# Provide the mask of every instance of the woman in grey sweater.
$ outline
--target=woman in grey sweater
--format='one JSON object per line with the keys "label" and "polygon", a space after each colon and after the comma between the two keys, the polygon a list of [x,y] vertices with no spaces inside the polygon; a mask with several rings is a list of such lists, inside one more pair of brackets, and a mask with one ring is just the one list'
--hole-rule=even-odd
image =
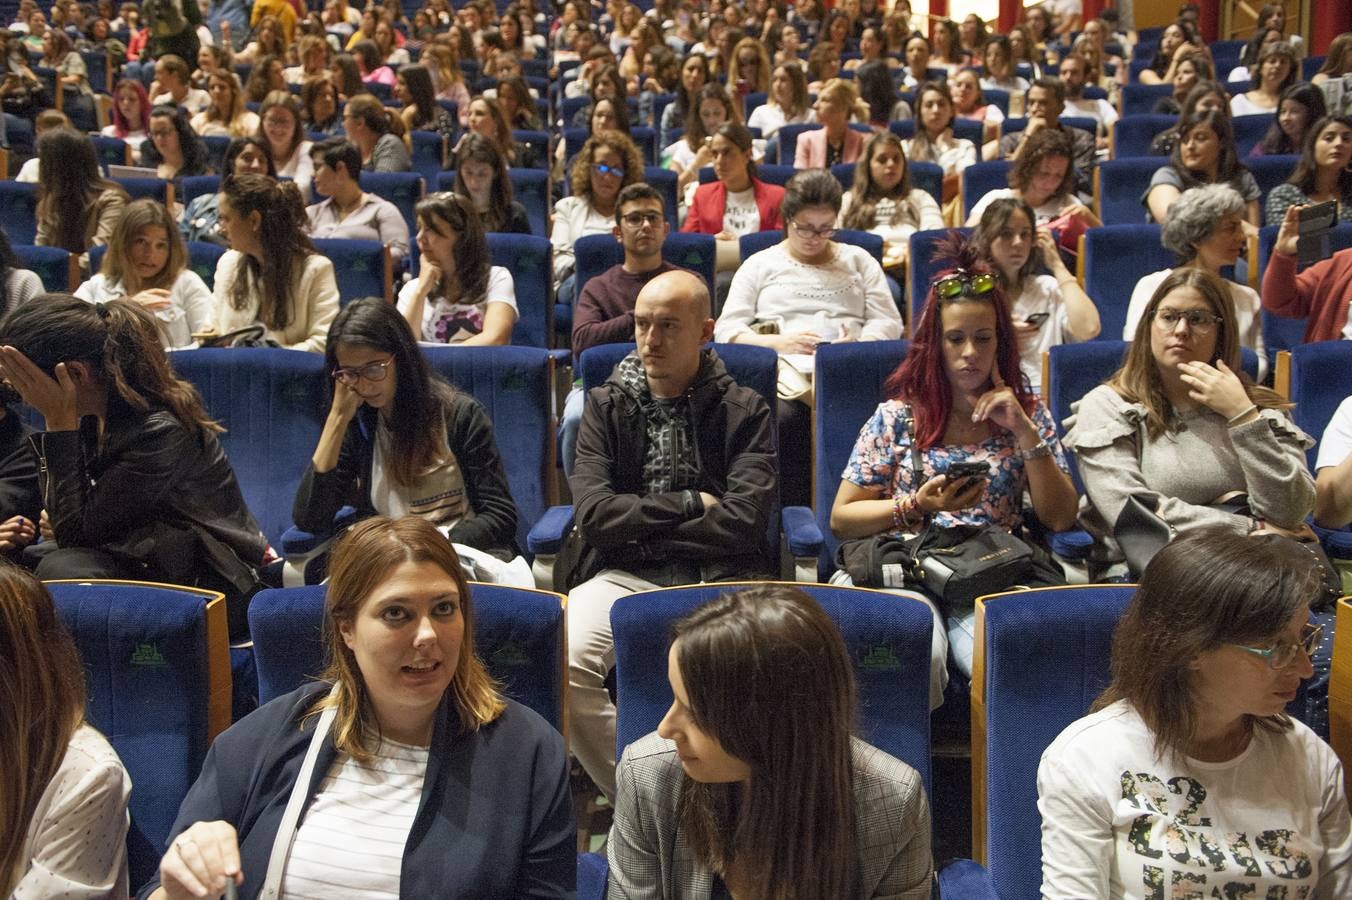
{"label": "woman in grey sweater", "polygon": [[[1179,268],[1156,288],[1138,323],[1124,367],[1074,406],[1063,445],[1076,452],[1089,503],[1082,518],[1091,529],[1107,535],[1132,495],[1157,501],[1157,512],[1175,534],[1209,524],[1220,524],[1244,533],[1264,531],[1307,537],[1304,521],[1314,505],[1314,483],[1304,453],[1314,442],[1291,422],[1284,410],[1290,406],[1275,392],[1254,384],[1240,369],[1240,346],[1231,294],[1216,276],[1199,269]],[[1252,516],[1240,516],[1216,506],[1236,494],[1247,494]]]}

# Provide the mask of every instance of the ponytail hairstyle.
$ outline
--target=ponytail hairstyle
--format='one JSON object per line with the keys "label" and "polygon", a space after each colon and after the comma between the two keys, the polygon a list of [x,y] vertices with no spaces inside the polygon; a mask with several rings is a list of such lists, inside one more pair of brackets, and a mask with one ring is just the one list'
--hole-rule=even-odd
{"label": "ponytail hairstyle", "polygon": [[486,295],[490,268],[489,255],[482,221],[469,197],[443,191],[430,195],[415,206],[416,219],[419,226],[444,234],[447,226],[456,233],[456,242],[453,249],[455,273],[443,272],[441,290],[446,292],[447,280],[453,277],[458,281],[460,302],[470,304],[479,302]]}
{"label": "ponytail hairstyle", "polygon": [[[113,231],[102,266],[102,272],[110,283],[121,283],[128,297],[147,289],[169,289],[187,265],[187,250],[175,221],[165,204],[143,197],[128,204]],[[169,250],[165,266],[153,276],[143,280],[137,274],[131,262],[131,248],[144,228],[157,227],[164,229]]]}
{"label": "ponytail hairstyle", "polygon": [[254,211],[260,214],[260,243],[264,258],[262,262],[247,254],[243,254],[242,271],[232,285],[230,301],[235,310],[247,309],[254,291],[258,292],[258,317],[270,330],[283,331],[291,324],[294,314],[294,276],[305,258],[318,252],[306,233],[308,223],[303,200],[295,183],[290,181],[279,182],[266,176],[249,174],[235,177],[222,184],[222,193],[239,216],[250,216]]}
{"label": "ponytail hairstyle", "polygon": [[[884,384],[885,397],[909,403],[914,419],[913,436],[922,450],[940,444],[952,410],[953,397],[943,358],[942,307],[959,303],[989,303],[995,311],[997,348],[994,363],[1005,383],[1010,386],[1024,411],[1031,417],[1037,402],[1026,375],[1022,372],[1011,316],[1001,286],[987,294],[973,297],[965,292],[947,300],[935,295],[932,281],[926,303],[913,329],[912,345],[906,357]],[[977,254],[976,244],[955,230],[938,243],[934,259],[948,268],[936,274],[934,281],[960,270],[970,275],[989,273],[999,275]]]}
{"label": "ponytail hairstyle", "polygon": [[177,378],[168,362],[155,318],[134,301],[122,300],[92,304],[66,293],[44,293],[10,313],[0,327],[3,343],[17,348],[45,373],[55,378],[55,366],[63,362],[80,362],[90,365],[107,387],[109,404],[117,403],[142,414],[156,408],[166,408],[200,443],[223,428],[208,416],[197,390],[188,382]]}
{"label": "ponytail hairstyle", "polygon": [[7,561],[0,561],[0,766],[6,774],[0,793],[0,896],[9,897],[30,864],[24,854],[29,825],[48,786],[66,756],[70,740],[83,720],[85,701],[84,671],[76,646],[57,615],[50,592],[33,574]]}
{"label": "ponytail hairstyle", "polygon": [[396,111],[384,106],[382,102],[373,95],[366,93],[349,98],[345,108],[346,114],[361,119],[364,124],[377,135],[392,133],[407,143],[406,128],[401,115]]}
{"label": "ponytail hairstyle", "polygon": [[[907,222],[919,225],[919,211],[910,197],[912,189],[909,165],[901,139],[891,131],[881,131],[870,136],[856,165],[854,179],[850,193],[851,204],[842,222],[843,227],[868,231],[876,225],[876,207],[881,199],[890,199],[896,202],[891,224]],[[874,182],[871,170],[872,160],[884,148],[894,148],[902,159],[902,178],[891,191],[885,191]]]}

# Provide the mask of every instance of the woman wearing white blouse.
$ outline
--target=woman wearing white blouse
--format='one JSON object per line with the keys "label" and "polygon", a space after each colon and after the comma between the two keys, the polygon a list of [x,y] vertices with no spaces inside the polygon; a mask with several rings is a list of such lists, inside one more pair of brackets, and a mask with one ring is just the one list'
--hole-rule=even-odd
{"label": "woman wearing white blouse", "polygon": [[[0,566],[0,710],[0,765],[5,773],[4,802],[0,807],[0,897],[29,900],[60,897],[87,900],[129,896],[125,841],[129,823],[127,807],[131,784],[117,755],[102,735],[83,721],[85,705],[84,671],[76,647],[57,615],[52,598],[43,584],[27,571],[4,561]],[[20,520],[19,527],[27,531],[25,543],[33,539],[34,524]]]}

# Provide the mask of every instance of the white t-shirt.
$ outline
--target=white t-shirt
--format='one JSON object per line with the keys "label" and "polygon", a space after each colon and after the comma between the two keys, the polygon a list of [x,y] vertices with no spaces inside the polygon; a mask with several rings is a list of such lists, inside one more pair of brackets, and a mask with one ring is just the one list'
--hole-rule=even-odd
{"label": "white t-shirt", "polygon": [[[1262,307],[1260,295],[1251,288],[1223,278],[1229,289],[1236,315],[1236,326],[1241,346],[1251,348],[1258,355],[1259,381],[1264,379],[1268,366],[1262,331]],[[1151,298],[1158,287],[1173,270],[1166,269],[1142,277],[1137,283],[1129,302],[1123,334],[1123,340],[1132,341],[1140,319]]]}
{"label": "white t-shirt", "polygon": [[1332,749],[1297,720],[1290,731],[1277,733],[1256,729],[1245,750],[1227,763],[1208,763],[1184,757],[1156,758],[1153,735],[1129,703],[1119,702],[1079,720],[1064,730],[1043,754],[1037,778],[1042,834],[1042,897],[1136,900],[1158,897],[1280,897],[1343,898],[1352,896],[1352,822],[1344,792],[1342,767]]}
{"label": "white t-shirt", "polygon": [[1239,93],[1232,97],[1230,103],[1232,117],[1239,117],[1253,115],[1271,115],[1275,113],[1275,109],[1261,107],[1250,100],[1246,93]]}
{"label": "white t-shirt", "polygon": [[[194,271],[185,268],[177,277],[169,289],[170,306],[164,309],[149,310],[155,318],[166,349],[179,349],[197,346],[190,335],[211,329],[214,311],[214,300],[212,292]],[[75,296],[92,303],[107,302],[127,297],[127,291],[121,281],[112,281],[103,273],[98,273],[80,285],[75,292]]]}
{"label": "white t-shirt", "polygon": [[1035,393],[1041,390],[1042,354],[1053,346],[1073,342],[1067,331],[1068,311],[1056,279],[1049,275],[1036,275],[1026,280],[1019,296],[1012,301],[1011,316],[1017,324],[1036,314],[1048,314],[1037,333],[1018,339],[1020,367],[1027,376]]}
{"label": "white t-shirt", "polygon": [[385,740],[369,764],[359,763],[346,754],[340,754],[334,761],[299,824],[283,878],[282,895],[292,900],[328,900],[340,885],[342,897],[358,900],[397,900],[400,893],[401,869],[405,845],[420,803],[430,750]]}
{"label": "white t-shirt", "polygon": [[760,217],[758,208],[755,203],[754,188],[749,188],[740,192],[727,192],[723,221],[723,229],[738,236],[754,233],[760,231]]}
{"label": "white t-shirt", "polygon": [[152,105],[173,105],[183,106],[190,118],[198,113],[202,112],[210,106],[211,100],[206,91],[196,88],[190,88],[181,103],[175,103],[172,94],[168,92],[163,93],[153,98]]}
{"label": "white t-shirt", "polygon": [[775,135],[779,128],[787,124],[813,123],[817,121],[815,110],[809,107],[805,112],[790,119],[786,118],[783,109],[776,104],[768,102],[759,106],[751,112],[746,124],[748,128],[759,128],[762,133],[762,137],[767,140]]}
{"label": "white t-shirt", "polygon": [[1062,118],[1069,117],[1086,117],[1094,119],[1099,125],[1101,130],[1105,130],[1118,120],[1118,114],[1107,100],[1099,99],[1083,99],[1077,100],[1067,100]]}
{"label": "white t-shirt", "polygon": [[1316,473],[1319,469],[1340,465],[1352,452],[1352,396],[1343,401],[1335,412],[1324,432],[1320,441],[1315,467]]}
{"label": "white t-shirt", "polygon": [[[482,332],[487,308],[490,303],[502,303],[511,307],[515,321],[518,313],[512,275],[503,267],[491,266],[484,298],[474,303],[448,303],[442,298],[429,296],[425,302],[419,340],[437,343],[458,343]],[[398,298],[398,306],[401,313],[407,314],[416,297],[418,281],[414,279],[403,285]]]}

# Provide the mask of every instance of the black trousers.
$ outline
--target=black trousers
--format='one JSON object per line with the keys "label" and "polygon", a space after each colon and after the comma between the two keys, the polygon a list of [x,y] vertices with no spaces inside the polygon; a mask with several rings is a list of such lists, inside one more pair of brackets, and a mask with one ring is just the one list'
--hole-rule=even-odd
{"label": "black trousers", "polygon": [[811,464],[811,416],[809,407],[802,402],[779,399],[776,406],[778,433],[780,491],[781,504],[785,506],[810,506],[812,477]]}

